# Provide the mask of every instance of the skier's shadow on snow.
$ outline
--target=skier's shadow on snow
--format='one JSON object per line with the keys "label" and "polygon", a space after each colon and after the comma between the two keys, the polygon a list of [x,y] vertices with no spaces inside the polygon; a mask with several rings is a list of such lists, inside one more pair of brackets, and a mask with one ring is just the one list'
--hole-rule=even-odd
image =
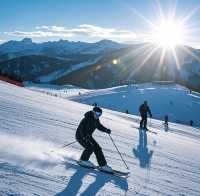
{"label": "skier's shadow on snow", "polygon": [[[55,195],[58,196],[75,196],[78,194],[80,194],[82,196],[93,196],[97,194],[98,194],[98,192],[105,184],[109,182],[113,183],[113,184],[126,192],[128,189],[128,184],[126,179],[118,178],[120,177],[113,176],[106,174],[101,173],[101,172],[85,168],[83,168],[74,164],[69,164],[65,167],[68,169],[69,167],[75,169],[76,171],[69,181],[66,188],[61,192]],[[89,185],[84,191],[80,193],[79,190],[80,190],[82,185],[84,182],[84,177],[88,176],[87,175],[93,176],[95,179],[95,181],[89,184]]]}
{"label": "skier's shadow on snow", "polygon": [[133,149],[134,156],[139,159],[140,167],[143,168],[148,168],[150,167],[151,159],[153,154],[153,150],[149,150],[147,146],[147,135],[145,130],[139,129],[139,142],[138,147]]}

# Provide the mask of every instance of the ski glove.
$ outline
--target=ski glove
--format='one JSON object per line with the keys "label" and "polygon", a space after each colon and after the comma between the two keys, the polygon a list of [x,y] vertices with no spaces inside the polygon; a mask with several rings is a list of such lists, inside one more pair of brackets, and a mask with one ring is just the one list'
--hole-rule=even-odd
{"label": "ski glove", "polygon": [[109,128],[108,130],[107,128],[106,133],[111,134],[111,130]]}

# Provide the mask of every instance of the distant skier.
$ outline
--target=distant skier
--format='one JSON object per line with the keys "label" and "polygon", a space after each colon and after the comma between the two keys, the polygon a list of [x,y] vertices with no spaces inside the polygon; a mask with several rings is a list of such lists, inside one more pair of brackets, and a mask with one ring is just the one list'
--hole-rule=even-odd
{"label": "distant skier", "polygon": [[92,106],[96,107],[97,105],[96,101],[93,105],[92,103]]}
{"label": "distant skier", "polygon": [[164,124],[167,125],[168,125],[168,115],[165,115],[164,118]]}
{"label": "distant skier", "polygon": [[168,123],[168,115],[165,115],[164,118],[164,130],[167,132],[169,130]]}
{"label": "distant skier", "polygon": [[112,172],[112,167],[108,166],[103,153],[102,149],[92,136],[92,135],[96,128],[103,132],[110,134],[111,134],[111,130],[105,127],[100,123],[99,118],[102,114],[102,108],[95,106],[92,111],[90,111],[86,112],[84,116],[85,116],[81,121],[77,129],[76,134],[76,140],[85,148],[80,158],[79,163],[80,165],[84,166],[93,167],[94,165],[89,160],[90,156],[94,151],[96,158],[101,170]]}
{"label": "distant skier", "polygon": [[152,114],[150,109],[147,103],[147,101],[143,101],[145,102],[141,105],[140,104],[139,111],[141,116],[140,127],[141,128],[143,128],[147,130],[147,113],[149,113],[150,117],[151,118],[152,118]]}

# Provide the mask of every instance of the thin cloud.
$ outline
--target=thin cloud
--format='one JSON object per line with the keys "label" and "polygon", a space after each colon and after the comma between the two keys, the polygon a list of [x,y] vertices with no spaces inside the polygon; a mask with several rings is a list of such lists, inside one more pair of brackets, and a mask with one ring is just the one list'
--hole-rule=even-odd
{"label": "thin cloud", "polygon": [[6,40],[4,40],[0,39],[0,43],[6,42]]}
{"label": "thin cloud", "polygon": [[136,33],[132,31],[126,30],[120,30],[113,28],[106,28],[98,26],[87,24],[83,24],[81,25],[80,25],[75,28],[71,28],[60,26],[37,26],[34,31],[18,31],[18,30],[11,32],[5,32],[6,35],[13,36],[23,37],[40,38],[58,37],[63,38],[75,38],[79,36],[84,37],[86,40],[91,38],[96,39],[109,39],[119,41],[134,41],[137,37]]}
{"label": "thin cloud", "polygon": [[52,31],[16,31],[12,32],[6,32],[4,33],[10,36],[26,37],[35,38],[41,38],[56,37],[61,37],[68,38],[73,36],[74,35],[70,33],[66,33],[58,32],[56,33]]}

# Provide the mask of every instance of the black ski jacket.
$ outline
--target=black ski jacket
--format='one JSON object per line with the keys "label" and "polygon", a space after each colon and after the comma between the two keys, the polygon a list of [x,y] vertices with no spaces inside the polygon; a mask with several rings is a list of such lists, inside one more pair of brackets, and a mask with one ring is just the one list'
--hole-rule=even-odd
{"label": "black ski jacket", "polygon": [[84,117],[81,121],[77,129],[76,134],[76,138],[84,138],[90,136],[92,136],[93,133],[96,128],[101,131],[103,132],[107,132],[108,129],[101,124],[99,120],[100,119],[96,119],[95,120],[93,111],[88,111],[90,112],[85,113]]}
{"label": "black ski jacket", "polygon": [[148,105],[143,104],[141,105],[140,105],[139,109],[141,116],[145,116],[146,118],[148,112],[151,117],[152,115],[151,111]]}

